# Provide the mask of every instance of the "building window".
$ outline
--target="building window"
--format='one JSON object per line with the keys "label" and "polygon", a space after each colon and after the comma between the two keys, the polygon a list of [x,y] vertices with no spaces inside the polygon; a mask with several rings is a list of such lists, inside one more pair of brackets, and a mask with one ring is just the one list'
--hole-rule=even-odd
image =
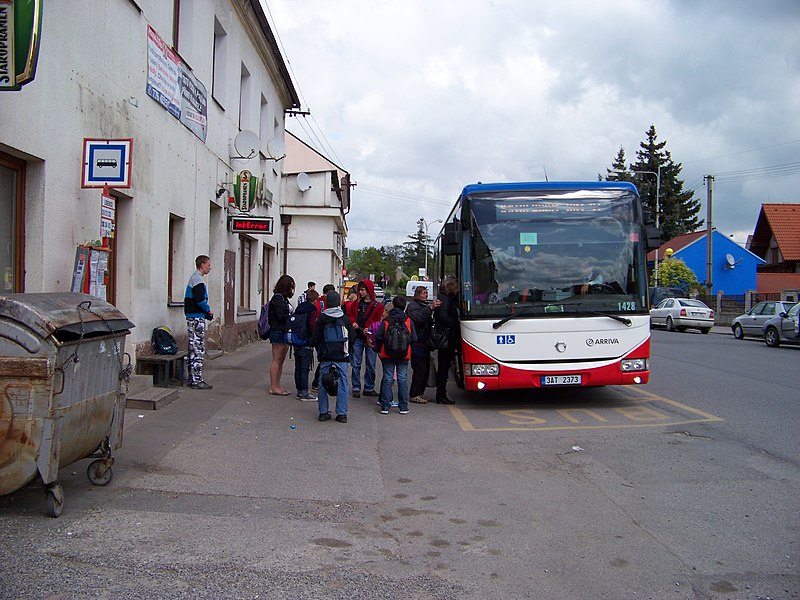
{"label": "building window", "polygon": [[260,99],[259,124],[260,150],[262,158],[266,158],[267,154],[267,144],[271,134],[269,126],[270,122],[269,107],[269,102],[262,93]]}
{"label": "building window", "polygon": [[185,219],[175,215],[170,214],[169,221],[168,246],[168,303],[180,303],[184,301],[185,289],[182,285],[183,278],[188,277],[184,253],[185,243]]}
{"label": "building window", "polygon": [[250,99],[251,93],[251,76],[249,71],[246,66],[242,63],[241,67],[240,84],[239,113],[239,130],[247,129],[250,117],[250,111],[251,103]]}
{"label": "building window", "polygon": [[219,21],[215,17],[214,22],[214,35],[213,56],[212,97],[224,108],[225,68],[227,56],[227,34]]}
{"label": "building window", "polygon": [[251,255],[252,240],[246,237],[240,236],[240,273],[239,308],[247,310],[250,309],[250,296],[252,268]]}
{"label": "building window", "polygon": [[24,197],[25,163],[0,152],[0,277],[0,291],[5,292],[24,292]]}

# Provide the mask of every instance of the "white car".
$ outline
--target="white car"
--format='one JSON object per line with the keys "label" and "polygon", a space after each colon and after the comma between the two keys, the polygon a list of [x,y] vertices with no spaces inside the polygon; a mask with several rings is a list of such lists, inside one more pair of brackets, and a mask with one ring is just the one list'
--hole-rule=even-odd
{"label": "white car", "polygon": [[663,326],[669,331],[684,331],[688,328],[698,329],[706,335],[714,324],[714,311],[701,301],[687,298],[665,298],[656,307],[650,310],[651,327]]}

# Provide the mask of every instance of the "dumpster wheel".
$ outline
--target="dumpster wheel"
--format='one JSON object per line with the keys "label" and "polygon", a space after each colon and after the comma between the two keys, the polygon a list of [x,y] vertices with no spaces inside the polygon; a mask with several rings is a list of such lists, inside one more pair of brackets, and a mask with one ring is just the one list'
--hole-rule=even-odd
{"label": "dumpster wheel", "polygon": [[64,497],[63,490],[61,486],[57,484],[49,484],[46,489],[46,499],[49,517],[57,518],[62,514]]}
{"label": "dumpster wheel", "polygon": [[113,471],[111,465],[113,464],[113,460],[109,461],[108,459],[96,459],[89,464],[87,468],[87,476],[91,484],[98,486],[105,486],[109,484],[113,478]]}

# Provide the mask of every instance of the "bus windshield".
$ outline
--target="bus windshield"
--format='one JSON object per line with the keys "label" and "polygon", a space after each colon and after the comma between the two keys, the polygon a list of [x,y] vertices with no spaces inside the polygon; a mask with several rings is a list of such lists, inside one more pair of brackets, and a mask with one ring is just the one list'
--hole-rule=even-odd
{"label": "bus windshield", "polygon": [[572,314],[618,314],[644,312],[646,307],[645,249],[640,205],[636,194],[624,189],[586,189],[485,192],[468,197],[471,238],[471,247],[465,249],[467,270],[463,292],[466,317],[505,317],[515,312],[521,316]]}

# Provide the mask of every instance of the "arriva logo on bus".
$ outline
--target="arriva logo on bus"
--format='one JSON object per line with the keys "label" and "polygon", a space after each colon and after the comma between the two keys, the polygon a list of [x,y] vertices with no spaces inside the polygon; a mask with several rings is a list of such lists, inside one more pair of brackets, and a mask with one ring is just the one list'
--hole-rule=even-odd
{"label": "arriva logo on bus", "polygon": [[591,338],[587,338],[586,341],[587,346],[602,345],[611,345],[620,343],[617,338],[599,338],[595,339]]}

